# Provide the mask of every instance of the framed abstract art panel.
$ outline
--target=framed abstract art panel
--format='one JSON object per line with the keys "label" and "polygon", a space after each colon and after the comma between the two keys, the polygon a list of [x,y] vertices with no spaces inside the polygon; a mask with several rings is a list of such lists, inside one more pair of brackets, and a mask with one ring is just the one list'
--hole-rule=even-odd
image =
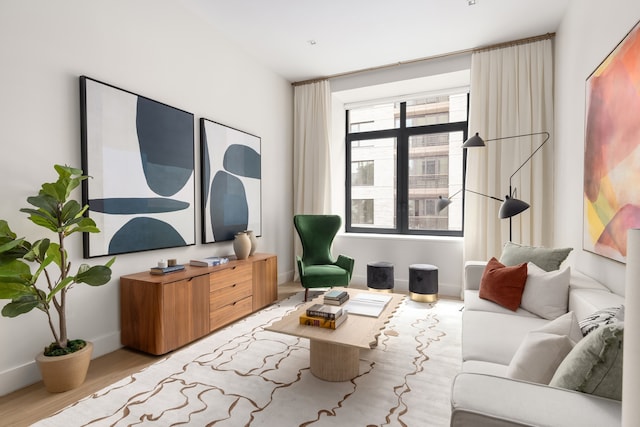
{"label": "framed abstract art panel", "polygon": [[261,236],[261,138],[201,117],[200,122],[201,154],[201,169],[202,243],[208,243],[232,240],[238,231],[252,230],[256,236]]}
{"label": "framed abstract art panel", "polygon": [[584,163],[584,222],[583,245],[584,249],[620,262],[626,262],[627,250],[627,230],[640,227],[640,131],[640,122],[638,114],[640,110],[640,23],[638,23],[586,80],[585,158]]}
{"label": "framed abstract art panel", "polygon": [[83,182],[83,202],[89,206],[88,215],[95,221],[101,233],[84,233],[84,257],[92,257],[191,245],[195,244],[194,118],[193,114],[84,76],[80,76],[82,169],[91,178]]}

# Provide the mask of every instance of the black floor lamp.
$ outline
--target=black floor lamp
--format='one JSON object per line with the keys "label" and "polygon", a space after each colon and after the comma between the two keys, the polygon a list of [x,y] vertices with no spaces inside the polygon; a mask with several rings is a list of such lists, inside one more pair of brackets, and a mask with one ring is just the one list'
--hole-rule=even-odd
{"label": "black floor lamp", "polygon": [[[447,207],[452,203],[452,199],[458,194],[462,192],[462,188],[450,196],[448,197],[439,196],[439,199],[436,204],[436,209],[438,213]],[[499,198],[487,195],[471,190],[465,188],[464,191],[476,194],[485,197],[490,198],[497,201],[504,202],[504,200]]]}
{"label": "black floor lamp", "polygon": [[[550,134],[546,132],[531,133],[490,139],[486,140],[487,142],[531,136],[540,135],[545,135],[545,139],[514,172],[509,179],[509,194],[505,196],[504,200],[466,189],[464,190],[503,202],[499,211],[499,219],[509,218],[509,240],[512,241],[512,217],[521,213],[530,207],[529,204],[514,197],[517,193],[516,189],[512,187],[512,178],[522,169],[550,138]],[[462,144],[463,149],[486,146],[485,142],[477,133]],[[440,196],[436,206],[439,212],[451,203],[450,198]],[[450,197],[451,198],[458,193],[463,190],[460,190]]]}

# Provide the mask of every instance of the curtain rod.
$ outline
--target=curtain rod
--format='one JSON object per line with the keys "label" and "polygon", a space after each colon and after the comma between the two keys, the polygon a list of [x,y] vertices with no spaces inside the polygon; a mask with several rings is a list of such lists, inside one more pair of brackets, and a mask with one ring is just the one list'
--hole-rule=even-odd
{"label": "curtain rod", "polygon": [[323,77],[321,77],[290,83],[293,87],[317,82],[335,78],[348,76],[373,71],[377,71],[394,67],[454,56],[485,51],[492,50],[534,42],[549,39],[555,37],[555,32],[519,39],[511,41],[499,43],[482,47],[461,50],[448,53],[419,58],[411,60],[403,61],[362,69],[339,73]]}

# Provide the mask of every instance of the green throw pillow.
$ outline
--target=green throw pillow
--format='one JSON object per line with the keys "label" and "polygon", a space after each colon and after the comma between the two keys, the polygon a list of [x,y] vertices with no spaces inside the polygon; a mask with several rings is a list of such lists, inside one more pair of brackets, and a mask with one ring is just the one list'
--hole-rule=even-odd
{"label": "green throw pillow", "polygon": [[549,384],[550,386],[568,389],[617,400],[621,400],[622,392],[623,336],[624,323],[618,323],[609,325],[603,325],[578,342],[558,367]]}
{"label": "green throw pillow", "polygon": [[513,266],[518,264],[531,262],[546,271],[558,270],[561,264],[568,256],[573,248],[550,248],[526,246],[516,244],[511,242],[507,242],[504,247],[499,261],[506,266]]}

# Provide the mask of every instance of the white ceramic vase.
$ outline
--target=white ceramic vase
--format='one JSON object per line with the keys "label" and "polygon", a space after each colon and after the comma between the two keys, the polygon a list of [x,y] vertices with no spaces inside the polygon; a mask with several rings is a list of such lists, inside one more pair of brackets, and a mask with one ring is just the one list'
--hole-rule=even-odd
{"label": "white ceramic vase", "polygon": [[239,232],[234,236],[233,247],[237,259],[242,260],[248,258],[251,251],[251,240],[246,232]]}
{"label": "white ceramic vase", "polygon": [[257,248],[257,239],[253,231],[251,230],[246,231],[246,232],[251,242],[251,249],[249,255],[250,256],[252,256],[255,252]]}

